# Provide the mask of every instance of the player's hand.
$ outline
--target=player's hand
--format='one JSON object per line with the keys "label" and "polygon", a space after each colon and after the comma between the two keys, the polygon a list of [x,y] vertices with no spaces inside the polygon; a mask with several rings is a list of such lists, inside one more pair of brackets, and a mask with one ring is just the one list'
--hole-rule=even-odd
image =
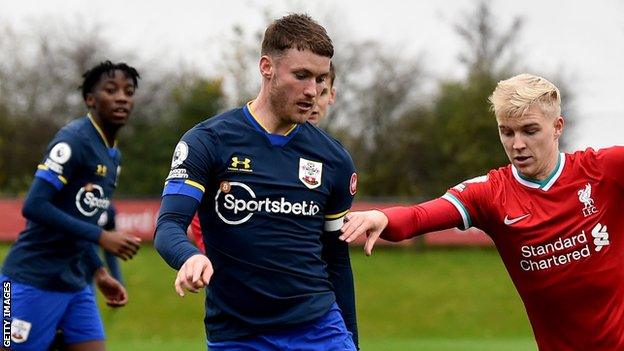
{"label": "player's hand", "polygon": [[208,285],[213,273],[213,268],[209,258],[202,254],[196,254],[187,259],[178,272],[174,285],[176,291],[180,296],[184,297],[184,289],[194,293],[197,293],[202,288]]}
{"label": "player's hand", "polygon": [[94,281],[96,285],[106,299],[106,304],[111,307],[116,308],[121,307],[126,305],[128,301],[128,296],[126,291],[122,284],[111,276],[106,270],[105,268],[101,267],[94,273]]}
{"label": "player's hand", "polygon": [[341,229],[342,234],[340,235],[339,239],[350,243],[364,233],[367,237],[364,249],[367,256],[371,255],[375,243],[388,223],[388,219],[383,212],[376,210],[369,211],[365,211],[351,212],[347,214],[345,222]]}
{"label": "player's hand", "polygon": [[99,245],[103,248],[124,260],[131,259],[137,252],[140,245],[141,239],[135,236],[129,235],[122,232],[103,230],[99,240]]}

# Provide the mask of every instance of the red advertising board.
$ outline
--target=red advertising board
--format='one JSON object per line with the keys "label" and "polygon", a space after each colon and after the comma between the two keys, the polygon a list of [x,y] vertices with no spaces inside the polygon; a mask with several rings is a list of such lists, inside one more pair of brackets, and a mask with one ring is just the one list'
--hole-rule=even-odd
{"label": "red advertising board", "polygon": [[[116,222],[118,230],[134,234],[147,241],[152,241],[160,202],[158,199],[138,200],[127,200],[115,200],[114,204],[117,210]],[[441,245],[445,246],[462,245],[470,245],[487,246],[492,245],[491,240],[481,231],[474,229],[463,231],[453,229],[428,234],[423,237],[425,245]],[[21,214],[22,199],[0,199],[0,241],[9,242],[14,241],[20,231],[24,228],[25,220]],[[392,206],[397,204],[385,202],[355,202],[352,210],[362,210]],[[361,244],[365,238],[360,238],[356,244]],[[409,245],[410,241],[403,242]]]}

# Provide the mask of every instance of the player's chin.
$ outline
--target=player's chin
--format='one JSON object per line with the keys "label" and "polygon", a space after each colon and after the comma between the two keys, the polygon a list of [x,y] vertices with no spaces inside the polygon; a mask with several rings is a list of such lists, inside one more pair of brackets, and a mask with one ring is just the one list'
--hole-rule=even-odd
{"label": "player's chin", "polygon": [[300,110],[295,113],[291,115],[291,122],[297,124],[302,124],[310,120],[311,116],[311,112],[309,111],[302,111]]}
{"label": "player's chin", "polygon": [[310,116],[307,120],[307,122],[309,122],[313,124],[316,124],[318,121],[318,114],[314,114]]}

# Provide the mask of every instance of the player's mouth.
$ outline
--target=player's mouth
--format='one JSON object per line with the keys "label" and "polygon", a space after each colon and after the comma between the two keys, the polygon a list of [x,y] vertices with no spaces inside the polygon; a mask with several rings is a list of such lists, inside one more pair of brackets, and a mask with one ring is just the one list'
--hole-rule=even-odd
{"label": "player's mouth", "polygon": [[129,109],[125,108],[117,108],[112,110],[113,116],[117,117],[118,118],[127,118],[130,112]]}
{"label": "player's mouth", "polygon": [[309,101],[300,101],[296,103],[296,104],[300,111],[305,112],[303,113],[310,111],[314,107],[314,103]]}
{"label": "player's mouth", "polygon": [[531,161],[532,157],[530,156],[515,156],[514,159],[516,166],[525,166]]}

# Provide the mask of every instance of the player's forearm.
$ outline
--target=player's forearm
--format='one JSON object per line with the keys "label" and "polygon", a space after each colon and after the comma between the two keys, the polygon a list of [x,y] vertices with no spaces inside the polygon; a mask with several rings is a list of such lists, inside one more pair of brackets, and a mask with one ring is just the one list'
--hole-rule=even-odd
{"label": "player's forearm", "polygon": [[104,266],[102,261],[98,255],[96,249],[96,245],[89,242],[83,241],[84,245],[85,257],[84,261],[88,274],[92,274],[96,271]]}
{"label": "player's forearm", "polygon": [[54,196],[58,191],[55,187],[46,181],[38,178],[35,178],[23,205],[22,213],[25,218],[54,230],[65,233],[97,243],[101,234],[101,228],[96,225],[75,218],[62,211],[52,204],[52,200]]}
{"label": "player's forearm", "polygon": [[157,224],[154,241],[154,245],[161,256],[172,268],[179,270],[186,260],[193,255],[202,253],[197,248],[189,242],[186,234],[186,230],[196,209],[197,205],[196,201],[192,198],[181,195],[168,195],[163,198]]}
{"label": "player's forearm", "polygon": [[113,254],[107,251],[104,251],[104,253],[106,264],[112,276],[123,285],[124,284],[121,271],[121,268],[119,264],[119,259]]}
{"label": "player's forearm", "polygon": [[392,207],[381,210],[388,218],[388,224],[386,228],[382,233],[381,238],[391,241],[399,241],[423,234],[435,231],[453,228],[461,225],[462,220],[460,215],[452,204],[442,198],[438,198],[424,203],[411,206],[404,206]]}

